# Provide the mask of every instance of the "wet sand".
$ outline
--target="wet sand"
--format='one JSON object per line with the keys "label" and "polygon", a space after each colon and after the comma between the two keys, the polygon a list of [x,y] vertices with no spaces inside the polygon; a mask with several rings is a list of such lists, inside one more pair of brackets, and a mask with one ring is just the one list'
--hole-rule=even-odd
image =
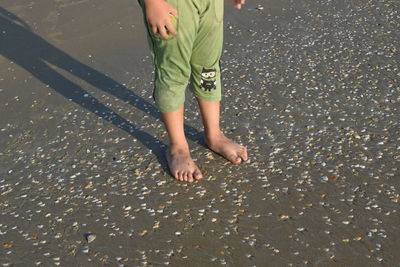
{"label": "wet sand", "polygon": [[1,5],[0,28],[0,216],[0,266],[353,266],[400,266],[399,172],[400,148],[399,136],[400,66],[399,46],[400,3],[393,0],[370,1],[286,0],[251,1],[239,12],[227,6],[225,22],[225,49],[222,60],[224,91],[222,123],[227,135],[248,147],[251,160],[239,166],[232,165],[205,148],[200,115],[191,95],[187,93],[186,130],[193,155],[206,175],[204,179],[192,184],[178,183],[168,173],[164,154],[167,139],[152,100],[152,71],[141,14],[136,1],[72,0],[31,2],[4,0]]}

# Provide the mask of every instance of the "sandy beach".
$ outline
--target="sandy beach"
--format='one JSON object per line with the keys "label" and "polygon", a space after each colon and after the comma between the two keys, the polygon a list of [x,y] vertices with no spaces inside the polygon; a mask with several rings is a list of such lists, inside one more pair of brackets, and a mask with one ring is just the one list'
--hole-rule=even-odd
{"label": "sandy beach", "polygon": [[400,57],[399,53],[400,2],[396,0],[356,0],[350,1],[312,0],[249,0],[241,11],[233,10],[226,1],[224,52],[222,58],[223,81],[222,126],[227,136],[248,147],[251,160],[236,167],[206,148],[198,107],[189,91],[186,96],[186,131],[193,156],[205,175],[204,179],[191,184],[177,182],[170,176],[164,155],[168,139],[152,98],[153,72],[141,10],[136,1],[75,0],[39,1],[3,0],[0,9],[0,245],[0,266],[291,266],[400,266],[400,194],[400,126]]}

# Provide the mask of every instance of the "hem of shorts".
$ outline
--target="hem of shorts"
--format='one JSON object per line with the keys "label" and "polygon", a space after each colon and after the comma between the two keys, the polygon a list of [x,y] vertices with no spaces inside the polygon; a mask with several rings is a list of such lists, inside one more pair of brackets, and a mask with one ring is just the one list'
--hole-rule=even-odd
{"label": "hem of shorts", "polygon": [[201,95],[194,93],[195,97],[196,97],[207,102],[216,102],[221,101],[222,97],[220,96],[212,96],[208,97],[203,95]]}
{"label": "hem of shorts", "polygon": [[183,102],[182,104],[177,107],[176,107],[169,109],[165,109],[161,108],[157,105],[156,105],[159,111],[159,112],[164,113],[171,113],[176,111],[180,109],[184,104]]}

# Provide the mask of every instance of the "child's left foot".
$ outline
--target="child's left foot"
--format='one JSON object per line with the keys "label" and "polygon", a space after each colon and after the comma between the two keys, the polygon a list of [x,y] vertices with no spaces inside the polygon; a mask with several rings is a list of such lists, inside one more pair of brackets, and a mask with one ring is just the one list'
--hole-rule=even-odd
{"label": "child's left foot", "polygon": [[243,146],[238,144],[231,140],[221,133],[217,135],[210,138],[205,137],[205,141],[209,148],[215,152],[219,154],[234,164],[238,164],[248,160],[247,149]]}

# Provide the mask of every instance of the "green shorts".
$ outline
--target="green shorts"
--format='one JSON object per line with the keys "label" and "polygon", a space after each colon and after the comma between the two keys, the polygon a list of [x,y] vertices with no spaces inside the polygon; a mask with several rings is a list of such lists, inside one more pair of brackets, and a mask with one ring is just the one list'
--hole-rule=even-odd
{"label": "green shorts", "polygon": [[[154,35],[149,27],[147,26],[149,44],[155,67],[155,81],[153,94],[156,105],[161,112],[172,112],[181,108],[185,100],[185,91],[188,85],[191,90],[196,97],[208,102],[215,102],[221,100],[221,75],[219,61],[221,56],[223,43],[223,0],[165,0],[178,10],[179,20],[171,15],[171,20],[178,34],[165,39],[158,35]],[[143,0],[138,0],[143,8]]]}

